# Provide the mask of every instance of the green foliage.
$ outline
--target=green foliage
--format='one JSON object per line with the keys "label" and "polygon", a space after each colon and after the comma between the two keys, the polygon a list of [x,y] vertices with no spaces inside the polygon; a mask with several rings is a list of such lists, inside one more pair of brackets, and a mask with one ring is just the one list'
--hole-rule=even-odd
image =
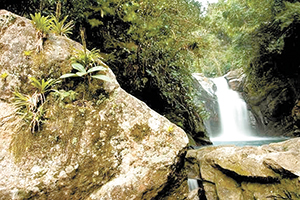
{"label": "green foliage", "polygon": [[84,66],[86,67],[90,65],[92,65],[96,63],[106,67],[109,67],[101,60],[103,59],[101,55],[99,50],[95,48],[94,47],[91,51],[83,50],[75,50],[75,51],[72,57],[71,56],[71,61],[74,63],[79,63]]}
{"label": "green foliage", "polygon": [[294,24],[298,23],[299,19],[299,2],[295,1],[284,1],[268,0],[264,1],[254,0],[249,1],[245,0],[230,0],[226,1],[220,1],[209,8],[207,13],[204,17],[204,28],[207,34],[203,37],[209,42],[200,63],[200,71],[209,76],[218,76],[223,75],[230,70],[238,68],[243,68],[247,71],[252,71],[249,63],[253,63],[253,66],[261,65],[262,59],[266,59],[267,55],[281,54],[285,44],[285,40],[292,31]]}
{"label": "green foliage", "polygon": [[60,22],[59,20],[56,16],[52,16],[50,24],[51,28],[51,31],[56,34],[61,35],[68,36],[66,35],[72,34],[72,30],[74,25],[72,20],[65,24],[66,20],[67,20],[68,16],[65,16]]}
{"label": "green foliage", "polygon": [[107,68],[102,66],[96,66],[91,68],[87,70],[84,67],[84,66],[79,63],[73,63],[72,65],[73,69],[77,70],[77,72],[75,73],[68,73],[61,76],[60,78],[80,77],[85,77],[87,75],[92,76],[90,77],[105,81],[111,81],[111,80],[108,76],[99,74],[93,75],[92,74],[92,73],[97,72],[102,72],[107,70]]}
{"label": "green foliage", "polygon": [[40,94],[36,92],[34,94],[30,95],[24,95],[20,93],[17,91],[14,92],[15,96],[14,103],[17,108],[17,114],[21,115],[24,120],[29,123],[29,126],[33,134],[37,129],[39,132],[40,126],[44,121],[43,122],[43,117],[45,113],[43,100],[42,99]]}
{"label": "green foliage", "polygon": [[96,64],[96,65],[100,65],[104,67],[108,67],[103,61],[102,62],[103,58],[100,53],[100,50],[94,48],[90,51],[87,50],[87,47],[85,37],[85,33],[83,29],[81,29],[80,32],[81,39],[83,46],[83,50],[80,50],[76,49],[71,58],[71,61],[74,63],[79,63],[84,66],[85,69],[92,67]]}
{"label": "green foliage", "polygon": [[75,91],[71,90],[67,91],[63,90],[55,90],[53,94],[55,96],[61,101],[64,101],[71,102],[75,100],[77,95],[78,95]]}
{"label": "green foliage", "polygon": [[105,72],[108,68],[108,67],[102,60],[102,58],[99,52],[101,52],[99,50],[95,49],[95,48],[90,51],[87,50],[86,46],[84,30],[81,30],[81,37],[83,45],[83,50],[76,50],[74,54],[71,59],[72,63],[72,68],[78,72],[74,73],[68,73],[61,76],[60,78],[65,79],[63,78],[80,77],[88,77],[89,85],[91,85],[91,78],[100,79],[98,80],[107,81],[111,81],[111,80],[108,76],[101,74],[96,74],[94,73]]}
{"label": "green foliage", "polygon": [[192,99],[196,92],[193,88],[193,80],[191,76],[191,72],[196,70],[199,65],[199,59],[202,55],[207,42],[202,39],[202,33],[198,31],[201,27],[201,9],[199,3],[195,1],[175,0],[162,0],[131,1],[112,0],[108,1],[97,1],[97,5],[93,6],[91,11],[86,13],[89,21],[94,29],[98,25],[98,31],[93,33],[95,40],[93,44],[98,46],[99,49],[108,53],[107,62],[116,75],[122,87],[127,91],[143,100],[155,110],[165,115],[174,122],[180,124],[187,131],[191,130],[195,122],[191,116],[198,118],[203,109],[203,105],[195,105]]}
{"label": "green foliage", "polygon": [[280,13],[276,15],[275,20],[275,22],[281,23],[280,24],[281,31],[285,30],[283,29],[291,28],[290,24],[291,25],[294,22],[299,22],[300,20],[300,2],[291,3],[289,2],[284,2],[285,7]]}
{"label": "green foliage", "polygon": [[52,86],[57,83],[58,83],[58,80],[52,79],[50,79],[46,81],[43,78],[41,82],[40,82],[34,77],[30,77],[31,83],[38,91],[40,93],[44,95],[45,93],[50,91]]}
{"label": "green foliage", "polygon": [[72,34],[72,30],[74,26],[73,22],[72,20],[65,24],[66,20],[67,20],[68,16],[65,16],[60,22],[59,20],[59,16],[53,16],[52,14],[52,17],[46,16],[42,16],[40,12],[39,13],[35,13],[35,15],[30,14],[32,21],[32,22],[38,31],[39,31],[44,35],[48,34],[48,33],[52,32],[58,35],[62,35],[66,36],[70,34]]}
{"label": "green foliage", "polygon": [[32,24],[34,25],[37,30],[44,34],[48,34],[50,30],[50,27],[51,21],[49,17],[50,16],[42,16],[40,12],[39,13],[35,13],[35,15],[30,14],[32,20]]}
{"label": "green foliage", "polygon": [[16,91],[14,92],[15,98],[13,102],[14,104],[17,108],[17,114],[21,115],[24,120],[29,123],[30,128],[33,134],[36,130],[40,131],[40,125],[45,122],[44,121],[45,110],[44,107],[46,100],[45,94],[50,91],[51,91],[51,87],[59,81],[51,79],[45,81],[43,78],[41,82],[40,82],[35,78],[34,77],[30,77],[31,83],[33,87],[37,90],[32,94],[21,94],[20,92]]}

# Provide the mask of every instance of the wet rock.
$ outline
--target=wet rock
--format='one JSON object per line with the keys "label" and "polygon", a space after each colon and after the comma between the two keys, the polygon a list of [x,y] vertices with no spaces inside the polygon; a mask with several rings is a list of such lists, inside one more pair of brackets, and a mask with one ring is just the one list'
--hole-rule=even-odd
{"label": "wet rock", "polygon": [[196,190],[191,191],[188,196],[187,200],[199,200],[199,189],[194,189]]}
{"label": "wet rock", "polygon": [[[28,77],[33,76],[37,78],[57,78],[71,70],[69,59],[74,48],[81,49],[81,45],[65,37],[50,35],[45,42],[42,52],[35,52],[35,30],[29,20],[18,16],[4,10],[0,10],[0,23],[2,23],[0,35],[0,74],[8,74],[0,80],[1,91],[0,96],[0,168],[0,199],[123,199],[186,199],[188,191],[186,177],[182,171],[188,138],[184,131],[159,114],[152,110],[144,103],[127,93],[120,87],[111,70],[106,73],[113,81],[99,84],[107,95],[102,99],[79,99],[62,103],[49,96],[44,122],[41,126],[39,131],[32,133],[27,123],[20,118],[15,112],[16,108],[10,103],[13,97],[14,87],[25,94],[32,91]],[[32,51],[29,58],[24,55],[24,51]]]}
{"label": "wet rock", "polygon": [[292,114],[294,125],[293,127],[294,131],[294,135],[299,137],[300,135],[300,101],[298,100],[297,100],[292,110]]}
{"label": "wet rock", "polygon": [[203,93],[203,89],[205,91],[204,96],[208,97],[208,96],[213,99],[214,97],[215,99],[215,94],[216,88],[215,84],[208,78],[203,75],[204,74],[198,73],[194,73],[193,75],[201,85],[202,87],[202,91]]}
{"label": "wet rock", "polygon": [[284,142],[261,146],[262,147],[243,147],[229,146],[207,147],[197,150],[189,150],[186,156],[188,162],[192,165],[199,165],[200,167],[197,176],[201,178],[206,199],[227,199],[273,199],[280,198],[299,199],[300,195],[299,188],[300,164],[300,151],[298,147],[300,144],[300,138],[288,140]]}
{"label": "wet rock", "polygon": [[239,69],[228,72],[225,76],[224,76],[228,82],[230,88],[235,91],[239,92],[243,92],[243,85],[245,77],[245,74],[243,74],[242,69]]}
{"label": "wet rock", "polygon": [[275,85],[271,82],[265,85],[265,87],[260,89],[260,92],[253,93],[249,88],[246,81],[244,87],[245,91],[244,95],[245,99],[255,118],[259,129],[264,135],[271,136],[294,136],[294,131],[295,131],[293,127],[295,123],[292,115],[292,111],[297,94],[296,94],[294,89],[288,84],[283,83],[281,84]]}
{"label": "wet rock", "polygon": [[203,102],[206,110],[209,114],[208,118],[204,120],[204,122],[207,132],[210,136],[214,133],[219,132],[220,123],[219,120],[218,116],[219,109],[216,94],[215,96],[216,86],[209,78],[205,77],[200,73],[194,73],[193,75],[198,82],[198,84],[194,86],[196,87],[200,96],[194,97],[194,101]]}
{"label": "wet rock", "polygon": [[251,118],[251,124],[253,128],[255,128],[258,133],[265,136],[297,136],[300,132],[300,130],[297,125],[297,121],[292,114],[292,110],[295,105],[297,105],[293,103],[297,100],[297,86],[292,79],[285,79],[279,80],[275,78],[270,81],[266,81],[263,86],[254,90],[249,82],[253,82],[253,80],[249,80],[241,70],[234,70],[225,75],[225,79],[226,78],[231,89],[235,90],[240,92],[247,104],[249,109],[249,114]]}

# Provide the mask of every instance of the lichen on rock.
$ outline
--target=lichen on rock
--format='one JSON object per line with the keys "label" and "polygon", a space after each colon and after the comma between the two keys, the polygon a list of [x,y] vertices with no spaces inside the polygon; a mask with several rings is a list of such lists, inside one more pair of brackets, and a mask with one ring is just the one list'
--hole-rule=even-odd
{"label": "lichen on rock", "polygon": [[[33,134],[28,129],[26,123],[14,112],[15,108],[11,103],[15,88],[24,93],[32,93],[33,89],[30,85],[30,76],[40,79],[57,78],[71,70],[70,59],[73,48],[82,48],[80,44],[61,36],[49,35],[41,52],[34,52],[35,39],[35,30],[29,20],[10,13],[4,10],[0,10],[0,19],[12,16],[16,19],[10,23],[6,23],[5,30],[1,30],[0,39],[0,66],[0,74],[7,73],[7,78],[0,80],[0,104],[3,109],[0,110],[0,138],[3,142],[0,146],[1,157],[0,162],[2,169],[0,175],[0,196],[7,199],[137,199],[160,199],[164,197],[180,194],[178,198],[183,199],[187,197],[187,188],[184,184],[185,176],[180,176],[183,166],[182,164],[188,142],[185,132],[165,118],[149,108],[146,104],[125,92],[119,85],[112,71],[108,70],[107,75],[113,81],[107,82],[92,82],[96,89],[92,92],[82,83],[80,79],[69,82],[63,82],[57,85],[57,90],[72,89],[79,94],[74,100],[62,101],[50,94],[47,95],[46,111],[41,129]],[[174,184],[177,180],[180,185]],[[172,126],[172,132],[168,129]],[[180,191],[175,190],[182,187]]]}

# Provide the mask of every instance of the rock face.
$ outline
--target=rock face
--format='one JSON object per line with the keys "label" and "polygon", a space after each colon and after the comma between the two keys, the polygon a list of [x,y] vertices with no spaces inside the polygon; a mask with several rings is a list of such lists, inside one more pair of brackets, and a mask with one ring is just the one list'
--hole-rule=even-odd
{"label": "rock face", "polygon": [[266,83],[266,85],[254,94],[248,86],[247,81],[244,86],[244,93],[245,99],[249,106],[256,119],[259,128],[265,135],[274,136],[298,136],[293,133],[299,132],[299,128],[297,126],[297,119],[292,116],[292,110],[297,107],[297,92],[295,91],[295,87],[287,83],[281,82],[280,84],[269,82],[271,83]]}
{"label": "rock face", "polygon": [[295,104],[295,105],[292,110],[292,114],[294,125],[294,133],[293,133],[294,135],[299,137],[300,135],[300,102],[298,99]]}
{"label": "rock face", "polygon": [[297,116],[299,92],[297,91],[299,87],[299,83],[295,80],[288,78],[280,80],[273,78],[277,81],[271,81],[263,83],[263,87],[259,88],[256,90],[251,89],[248,78],[238,70],[236,70],[225,75],[229,85],[232,89],[241,93],[249,108],[250,112],[251,123],[254,128],[264,136],[299,136],[300,131],[299,126],[299,120]]}
{"label": "rock face", "polygon": [[219,110],[217,98],[215,94],[216,88],[215,84],[209,79],[205,77],[200,73],[194,73],[193,75],[196,79],[198,81],[198,85],[196,86],[195,86],[201,95],[194,99],[196,100],[194,101],[203,102],[206,110],[209,114],[209,116],[204,122],[208,135],[212,136],[212,133],[217,133],[219,132],[220,124],[219,117],[218,119],[219,113],[218,115]]}
{"label": "rock face", "polygon": [[300,139],[296,138],[280,143],[276,143],[259,147],[243,147],[229,146],[207,147],[197,150],[189,150],[186,157],[190,171],[189,176],[201,180],[204,190],[204,195],[200,198],[211,200],[239,200],[262,199],[300,199],[299,181],[300,171],[300,152],[299,147],[300,143]]}
{"label": "rock face", "polygon": [[241,69],[236,69],[238,70],[231,71],[225,75],[226,80],[227,79],[229,86],[231,89],[239,92],[243,92],[243,85],[245,77],[245,74],[243,74]]}
{"label": "rock face", "polygon": [[[33,93],[29,78],[31,76],[41,79],[57,78],[61,75],[71,71],[70,58],[73,48],[82,48],[80,44],[63,37],[50,34],[44,44],[44,50],[36,52],[35,30],[29,20],[0,9],[0,72],[1,76],[0,111],[0,199],[121,199],[187,199],[187,187],[185,179],[181,171],[188,139],[184,131],[148,107],[142,102],[125,92],[118,84],[113,73],[109,70],[106,74],[113,80],[109,82],[93,82],[97,90],[102,91],[89,96],[89,91],[84,92],[85,96],[66,101],[59,101],[49,92],[46,97],[46,109],[43,121],[39,131],[31,133],[27,123],[16,114],[16,109],[12,103],[14,88],[26,94]],[[57,85],[57,90],[62,89],[68,83],[64,82]]]}

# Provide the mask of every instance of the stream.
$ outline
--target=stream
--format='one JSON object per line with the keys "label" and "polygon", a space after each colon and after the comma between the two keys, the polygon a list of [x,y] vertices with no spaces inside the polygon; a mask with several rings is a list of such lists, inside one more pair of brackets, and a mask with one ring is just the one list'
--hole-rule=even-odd
{"label": "stream", "polygon": [[[290,138],[282,137],[266,137],[258,136],[254,129],[251,126],[248,109],[245,101],[241,98],[237,92],[229,88],[227,81],[224,77],[219,77],[211,80],[215,83],[217,89],[215,93],[217,97],[218,101],[219,109],[220,131],[216,133],[210,133],[210,138],[214,146],[223,145],[250,146],[259,146],[272,143],[284,141]],[[190,192],[191,191],[198,188],[198,181],[195,179],[188,179],[188,184]],[[202,147],[193,147],[196,149]]]}

